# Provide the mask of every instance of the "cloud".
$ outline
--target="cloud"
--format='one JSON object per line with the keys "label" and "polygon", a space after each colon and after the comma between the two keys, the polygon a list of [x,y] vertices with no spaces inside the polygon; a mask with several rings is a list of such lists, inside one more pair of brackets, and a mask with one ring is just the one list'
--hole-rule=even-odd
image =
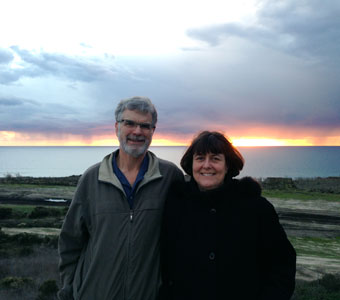
{"label": "cloud", "polygon": [[340,3],[336,1],[310,0],[281,0],[277,1],[265,0],[259,2],[259,8],[256,15],[256,21],[251,24],[229,23],[188,30],[188,35],[193,38],[204,41],[213,46],[219,45],[226,39],[233,37],[238,37],[244,39],[297,56],[309,59],[317,59],[322,58],[323,60],[340,62],[338,53],[340,53]]}
{"label": "cloud", "polygon": [[9,51],[10,50],[0,48],[0,64],[7,64],[11,62],[14,58],[13,54]]}
{"label": "cloud", "polygon": [[0,98],[0,106],[13,106],[22,105],[22,100],[16,99],[2,98],[4,99]]}
{"label": "cloud", "polygon": [[0,61],[9,62],[16,55],[19,61],[16,68],[11,67],[3,68],[0,72],[0,84],[9,84],[17,81],[23,78],[30,78],[52,76],[68,80],[84,82],[92,82],[102,80],[106,80],[115,78],[117,72],[113,63],[114,57],[107,55],[100,58],[94,58],[75,56],[68,56],[63,54],[43,52],[35,52],[23,49],[17,46],[13,46],[8,50],[0,52]]}
{"label": "cloud", "polygon": [[5,106],[19,106],[32,105],[39,106],[39,103],[36,101],[29,99],[13,97],[8,97],[0,96],[0,105]]}
{"label": "cloud", "polygon": [[[340,91],[337,47],[338,23],[336,7],[319,7],[321,2],[315,1],[304,2],[297,1],[262,1],[253,24],[230,23],[190,30],[190,36],[207,42],[209,46],[188,48],[175,54],[155,56],[114,56],[103,54],[99,56],[71,55],[42,51],[32,51],[16,46],[0,51],[0,80],[2,84],[0,98],[0,130],[33,133],[43,133],[47,136],[67,134],[80,135],[85,138],[100,136],[103,132],[113,136],[114,109],[120,99],[138,95],[150,97],[158,109],[159,119],[156,133],[189,137],[201,130],[225,130],[229,136],[235,132],[247,135],[262,132],[262,128],[274,128],[280,135],[283,127],[288,138],[294,138],[297,127],[302,132],[321,131],[326,135],[331,132],[340,132]],[[333,64],[323,63],[332,60]]]}
{"label": "cloud", "polygon": [[[243,42],[236,45],[230,44],[212,48],[204,51],[186,52],[180,57],[149,61],[143,60],[124,61],[125,65],[133,70],[134,74],[145,80],[139,82],[119,81],[117,85],[110,84],[102,88],[102,93],[116,95],[125,93],[149,96],[154,102],[159,112],[159,123],[157,127],[157,132],[170,134],[191,135],[197,131],[209,128],[229,128],[233,130],[237,127],[250,128],[262,124],[268,126],[285,126],[289,128],[296,126],[304,127],[306,131],[319,126],[326,132],[335,127],[340,128],[340,103],[339,99],[340,89],[333,72],[318,66],[306,64],[295,58],[274,50]],[[112,107],[112,103],[107,102],[105,108]],[[238,53],[229,57],[229,53]]]}
{"label": "cloud", "polygon": [[0,131],[22,131],[26,132],[35,131],[56,131],[67,126],[66,123],[68,116],[75,113],[74,109],[68,106],[56,103],[52,103],[44,104],[32,99],[11,97],[0,97],[0,106],[1,108],[0,113],[1,117],[0,120]]}
{"label": "cloud", "polygon": [[89,115],[88,110],[91,110],[91,107],[84,110],[75,103],[69,102],[64,104],[60,101],[55,102],[35,100],[26,98],[8,97],[0,96],[0,132],[14,132],[23,137],[27,136],[37,137],[48,140],[55,139],[60,139],[73,137],[84,141],[91,142],[91,140],[104,135],[114,136],[113,123],[113,111],[111,116],[111,120],[107,122],[107,118],[102,116],[97,111],[94,113],[95,117]]}

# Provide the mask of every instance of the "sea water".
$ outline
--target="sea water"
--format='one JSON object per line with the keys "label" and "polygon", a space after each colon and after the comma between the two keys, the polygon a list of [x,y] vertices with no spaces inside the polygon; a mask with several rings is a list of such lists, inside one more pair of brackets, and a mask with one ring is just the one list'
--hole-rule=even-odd
{"label": "sea water", "polygon": [[[309,146],[305,147],[237,147],[245,159],[245,165],[239,177],[248,176],[252,176],[257,178],[276,177],[290,177],[294,178],[303,177],[321,177],[340,176],[340,147],[313,147]],[[16,176],[51,177],[57,177],[75,175],[80,175],[90,166],[101,161],[104,156],[114,151],[118,147],[0,147],[0,177],[9,175]],[[183,146],[175,147],[158,147],[154,146],[149,149],[161,158],[171,161],[180,167],[180,160],[187,148]]]}

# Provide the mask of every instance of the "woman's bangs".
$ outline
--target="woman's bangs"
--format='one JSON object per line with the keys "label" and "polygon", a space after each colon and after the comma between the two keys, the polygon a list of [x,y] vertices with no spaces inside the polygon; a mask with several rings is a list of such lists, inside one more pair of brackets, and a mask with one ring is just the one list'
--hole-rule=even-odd
{"label": "woman's bangs", "polygon": [[194,154],[195,153],[196,154],[204,155],[208,153],[218,154],[226,152],[225,151],[224,143],[212,135],[210,135],[199,141],[198,142],[195,148]]}

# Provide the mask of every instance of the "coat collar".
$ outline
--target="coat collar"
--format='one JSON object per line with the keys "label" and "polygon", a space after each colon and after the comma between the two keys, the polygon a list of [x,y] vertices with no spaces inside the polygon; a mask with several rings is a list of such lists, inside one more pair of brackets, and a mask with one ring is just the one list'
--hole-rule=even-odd
{"label": "coat collar", "polygon": [[[112,163],[112,159],[116,151],[112,153],[104,157],[104,158],[100,164],[98,178],[99,181],[110,183],[123,190],[123,189],[119,180],[113,171]],[[159,167],[159,161],[155,154],[149,151],[145,154],[149,156],[149,163],[147,172],[145,173],[144,178],[138,187],[138,189],[143,185],[148,182],[162,177]]]}
{"label": "coat collar", "polygon": [[254,179],[250,177],[246,177],[239,179],[234,179],[229,177],[225,179],[224,183],[220,187],[210,190],[204,191],[200,191],[196,182],[192,177],[188,183],[189,189],[191,194],[197,197],[204,198],[210,198],[210,199],[214,198],[218,199],[221,198],[221,195],[230,194],[236,193],[248,197],[257,197],[261,196],[261,192],[262,190],[260,184]]}

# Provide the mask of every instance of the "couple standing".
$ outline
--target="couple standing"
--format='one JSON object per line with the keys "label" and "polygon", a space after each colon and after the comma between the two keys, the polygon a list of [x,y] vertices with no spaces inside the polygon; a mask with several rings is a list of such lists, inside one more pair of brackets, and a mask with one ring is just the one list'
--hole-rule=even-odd
{"label": "couple standing", "polygon": [[119,149],[104,158],[102,162],[89,168],[81,178],[63,225],[59,239],[60,269],[62,288],[59,293],[59,299],[100,300],[180,300],[219,299],[246,300],[253,299],[270,300],[289,299],[294,290],[295,272],[295,253],[280,224],[276,213],[271,204],[261,196],[261,189],[255,181],[249,178],[239,180],[233,179],[243,167],[243,157],[221,133],[204,131],[195,138],[181,160],[181,166],[191,178],[190,182],[184,182],[183,174],[174,164],[158,158],[148,150],[157,122],[157,111],[148,98],[134,97],[120,101],[115,112],[115,128],[120,144]]}

